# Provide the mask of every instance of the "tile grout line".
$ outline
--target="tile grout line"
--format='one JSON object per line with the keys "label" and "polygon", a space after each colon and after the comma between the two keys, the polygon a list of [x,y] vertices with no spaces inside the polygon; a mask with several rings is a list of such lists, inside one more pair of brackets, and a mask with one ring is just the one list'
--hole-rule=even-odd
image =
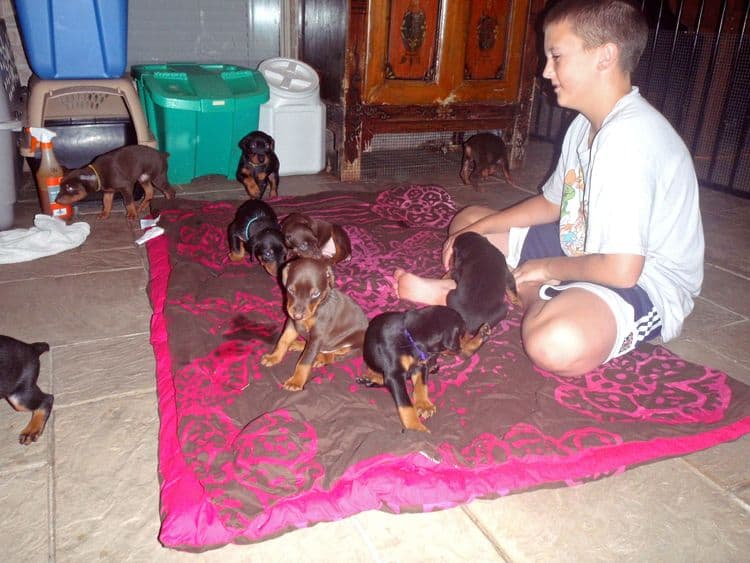
{"label": "tile grout line", "polygon": [[101,338],[97,338],[72,342],[51,345],[51,349],[65,348],[75,346],[93,344],[104,343],[110,341],[114,341],[126,338],[129,338],[137,336],[150,336],[150,331],[143,331],[141,332],[133,332],[131,333],[113,336],[106,336]]}
{"label": "tile grout line", "polygon": [[730,490],[723,487],[716,481],[704,473],[697,467],[687,459],[683,457],[681,460],[687,465],[689,469],[712,488],[720,493],[724,496],[729,498],[729,500],[740,507],[746,512],[750,513],[750,504],[749,504]]}
{"label": "tile grout line", "polygon": [[366,532],[360,523],[358,519],[358,514],[356,514],[351,517],[351,521],[357,532],[363,541],[374,561],[378,563],[383,563],[383,560],[378,553],[377,549],[373,544]]}
{"label": "tile grout line", "polygon": [[480,520],[471,510],[467,505],[463,504],[460,507],[462,511],[476,527],[485,538],[487,539],[503,562],[512,563],[513,559],[508,555],[495,539],[491,532],[482,524]]}
{"label": "tile grout line", "polygon": [[121,398],[136,397],[143,395],[154,394],[156,393],[156,386],[146,388],[136,389],[115,394],[111,394],[73,402],[59,406],[57,410],[66,410],[70,408],[73,408],[109,400]]}
{"label": "tile grout line", "polygon": [[713,262],[705,261],[705,264],[729,274],[733,275],[746,281],[750,281],[750,277],[747,276],[714,263]]}
{"label": "tile grout line", "polygon": [[723,328],[730,325],[748,320],[747,316],[731,309],[714,301],[709,298],[703,296],[699,296],[698,298],[723,311],[728,312],[741,317],[742,320],[732,321],[717,328]]}
{"label": "tile grout line", "polygon": [[[47,438],[48,442],[48,496],[47,500],[48,514],[48,561],[54,562],[56,558],[56,531],[55,527],[56,513],[56,484],[55,461],[55,431],[56,415],[54,409],[48,422],[49,430]],[[54,395],[56,393],[55,378],[55,367],[54,354],[51,354],[50,369],[50,392]]]}
{"label": "tile grout line", "polygon": [[143,268],[141,264],[138,266],[132,266],[120,268],[115,268],[96,270],[81,272],[76,272],[61,274],[57,273],[55,274],[36,276],[14,279],[4,280],[0,281],[0,285],[14,283],[24,282],[54,278],[68,278],[78,276],[94,275],[97,274],[115,272],[123,272],[133,270],[139,270]]}
{"label": "tile grout line", "polygon": [[[745,369],[745,365],[740,361],[730,356],[706,343],[706,342],[695,337],[687,337],[679,340],[683,342],[688,342],[694,345],[699,345],[722,358],[722,359],[735,364],[736,367]],[[682,357],[682,355],[672,350],[669,346],[672,341],[662,345],[673,353]],[[736,379],[737,378],[728,373],[726,374]],[[702,360],[704,365],[707,360]],[[706,366],[710,368],[714,366]],[[718,370],[722,372],[726,370]]]}

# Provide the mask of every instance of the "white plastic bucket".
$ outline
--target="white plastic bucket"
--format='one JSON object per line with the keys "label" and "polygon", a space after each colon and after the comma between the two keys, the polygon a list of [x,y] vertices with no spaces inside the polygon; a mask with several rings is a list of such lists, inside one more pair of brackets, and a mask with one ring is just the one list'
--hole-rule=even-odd
{"label": "white plastic bucket", "polygon": [[273,58],[262,62],[258,68],[269,86],[270,98],[268,102],[261,104],[259,114],[259,129],[273,137],[275,141],[275,151],[280,161],[280,175],[311,174],[317,173],[325,168],[325,133],[326,111],[319,94],[319,77],[314,69],[301,61],[287,58]]}

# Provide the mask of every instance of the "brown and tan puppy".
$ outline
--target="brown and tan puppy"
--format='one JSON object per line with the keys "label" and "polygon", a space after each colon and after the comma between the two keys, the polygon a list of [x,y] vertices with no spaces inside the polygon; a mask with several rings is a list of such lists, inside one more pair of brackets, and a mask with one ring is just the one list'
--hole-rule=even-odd
{"label": "brown and tan puppy", "polygon": [[310,376],[312,368],[331,363],[350,355],[361,353],[368,321],[362,309],[347,295],[335,288],[332,268],[323,261],[307,258],[298,258],[287,263],[282,270],[282,285],[285,289],[287,318],[280,336],[273,351],[262,356],[260,365],[271,366],[278,364],[289,350],[302,352],[297,362],[293,375],[286,380],[282,387],[290,391],[301,391]]}
{"label": "brown and tan puppy", "polygon": [[499,136],[489,133],[479,133],[468,139],[463,146],[463,155],[460,176],[465,185],[471,183],[476,189],[480,189],[479,184],[479,179],[485,180],[501,171],[506,181],[514,187],[519,187],[513,180],[509,171],[509,163],[507,151],[505,144]]}
{"label": "brown and tan puppy", "polygon": [[279,172],[280,163],[275,152],[275,141],[271,136],[261,131],[253,131],[241,139],[239,143],[241,154],[236,173],[237,180],[242,183],[249,197],[253,199],[261,199],[265,193],[266,189],[270,186],[270,197],[274,198],[278,196]]}
{"label": "brown and tan puppy", "polygon": [[[120,193],[127,210],[127,218],[134,220],[144,211],[153,197],[155,188],[159,190],[169,199],[175,197],[175,191],[168,181],[167,174],[167,165],[168,154],[144,145],[129,145],[103,154],[95,158],[92,163],[84,167],[67,172],[61,180],[60,191],[56,199],[58,203],[69,205],[83,199],[89,194],[101,191],[103,195],[103,210],[98,217],[105,219],[111,215],[114,193]],[[135,183],[140,184],[146,194],[136,211],[133,193]]]}
{"label": "brown and tan puppy", "polygon": [[295,256],[329,260],[332,265],[351,257],[351,242],[344,229],[340,226],[299,213],[290,213],[282,222],[281,227],[285,237],[285,242],[291,256]]}

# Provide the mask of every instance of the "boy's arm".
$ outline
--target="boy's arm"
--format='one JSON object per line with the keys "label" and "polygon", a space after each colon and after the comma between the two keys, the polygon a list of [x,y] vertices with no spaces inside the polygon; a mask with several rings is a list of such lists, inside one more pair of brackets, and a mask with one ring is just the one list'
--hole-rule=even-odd
{"label": "boy's arm", "polygon": [[522,201],[512,206],[492,214],[470,225],[460,232],[472,231],[484,235],[507,232],[514,227],[528,227],[558,221],[560,216],[560,206],[550,201],[540,194]]}
{"label": "boy's arm", "polygon": [[449,271],[454,241],[457,236],[466,232],[474,232],[484,235],[507,232],[513,227],[523,227],[554,222],[559,220],[560,209],[559,205],[552,203],[540,194],[524,200],[512,206],[487,216],[457,232],[451,234],[444,243],[442,255],[444,268]]}
{"label": "boy's arm", "polygon": [[529,282],[546,283],[552,281],[585,281],[617,288],[627,288],[636,285],[644,266],[645,260],[644,256],[632,254],[591,254],[575,257],[558,257],[530,260],[517,268],[513,273],[517,284]]}

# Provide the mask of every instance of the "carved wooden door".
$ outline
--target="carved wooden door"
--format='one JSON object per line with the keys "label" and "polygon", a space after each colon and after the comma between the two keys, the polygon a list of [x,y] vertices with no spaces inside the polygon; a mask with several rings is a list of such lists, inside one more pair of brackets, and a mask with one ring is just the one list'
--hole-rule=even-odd
{"label": "carved wooden door", "polygon": [[370,0],[364,98],[365,103],[380,103],[400,105],[481,101],[513,101],[517,99],[527,22],[529,0]]}

